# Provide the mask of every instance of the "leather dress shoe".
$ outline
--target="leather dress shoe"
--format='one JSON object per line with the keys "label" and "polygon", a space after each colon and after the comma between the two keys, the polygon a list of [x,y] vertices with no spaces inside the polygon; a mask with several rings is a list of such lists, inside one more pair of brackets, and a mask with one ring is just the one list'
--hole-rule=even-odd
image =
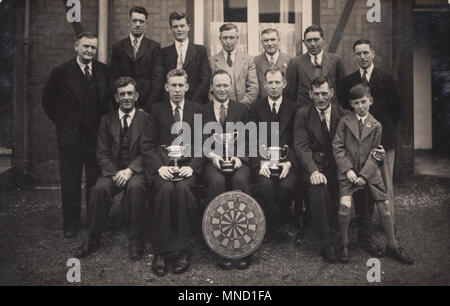
{"label": "leather dress shoe", "polygon": [[156,255],[154,259],[154,261],[152,265],[152,270],[154,273],[156,275],[161,277],[167,274],[168,270],[167,265],[167,263],[164,257],[159,255]]}
{"label": "leather dress shoe", "polygon": [[339,261],[342,263],[349,263],[350,260],[349,259],[348,248],[346,246],[342,246],[339,252],[338,258],[339,256]]}
{"label": "leather dress shoe", "polygon": [[321,249],[320,253],[323,259],[327,262],[331,263],[335,263],[337,260],[336,254],[333,246],[326,246]]}
{"label": "leather dress shoe", "polygon": [[238,269],[245,270],[243,269],[248,269],[251,264],[251,257],[250,256],[243,258],[236,261],[235,260],[234,266]]}
{"label": "leather dress shoe", "polygon": [[81,246],[77,248],[74,254],[74,257],[77,258],[82,258],[87,256],[91,254],[99,248],[99,244],[90,244],[86,242],[84,242]]}
{"label": "leather dress shoe", "polygon": [[78,230],[76,229],[65,229],[64,232],[64,238],[69,239],[71,239],[77,236],[78,234]]}
{"label": "leather dress shoe", "polygon": [[173,273],[176,274],[181,274],[187,271],[189,267],[188,255],[179,255],[175,260],[173,267]]}
{"label": "leather dress shoe", "polygon": [[386,247],[385,254],[386,256],[398,261],[402,263],[407,265],[411,265],[414,263],[414,259],[405,254],[405,253],[404,249],[400,247],[396,248],[393,248],[387,245]]}
{"label": "leather dress shoe", "polygon": [[130,260],[135,261],[137,261],[142,258],[143,254],[143,248],[136,244],[131,244],[129,247],[129,251],[128,253]]}
{"label": "leather dress shoe", "polygon": [[216,264],[217,264],[217,266],[224,270],[231,270],[233,267],[233,263],[232,261],[228,259],[220,258]]}
{"label": "leather dress shoe", "polygon": [[384,253],[381,247],[380,247],[370,238],[365,238],[360,240],[359,241],[358,245],[359,243],[360,248],[370,255],[377,258],[380,258],[384,256]]}

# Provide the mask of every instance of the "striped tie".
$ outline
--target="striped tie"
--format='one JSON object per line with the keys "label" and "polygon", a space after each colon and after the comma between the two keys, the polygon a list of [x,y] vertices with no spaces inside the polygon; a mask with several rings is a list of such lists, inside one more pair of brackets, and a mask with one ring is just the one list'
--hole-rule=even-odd
{"label": "striped tie", "polygon": [[134,54],[134,57],[136,57],[138,53],[139,48],[138,45],[138,40],[135,38],[133,41],[132,45]]}

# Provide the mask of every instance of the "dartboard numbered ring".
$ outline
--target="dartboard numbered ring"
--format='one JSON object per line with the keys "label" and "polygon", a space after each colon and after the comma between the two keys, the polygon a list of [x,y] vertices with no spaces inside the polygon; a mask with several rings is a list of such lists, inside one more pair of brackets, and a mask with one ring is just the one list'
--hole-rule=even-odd
{"label": "dartboard numbered ring", "polygon": [[244,258],[255,252],[262,242],[265,234],[266,224],[264,213],[257,201],[245,193],[238,191],[231,191],[222,194],[213,199],[209,204],[204,213],[202,226],[203,234],[206,242],[211,249],[220,256],[229,259],[235,259]]}

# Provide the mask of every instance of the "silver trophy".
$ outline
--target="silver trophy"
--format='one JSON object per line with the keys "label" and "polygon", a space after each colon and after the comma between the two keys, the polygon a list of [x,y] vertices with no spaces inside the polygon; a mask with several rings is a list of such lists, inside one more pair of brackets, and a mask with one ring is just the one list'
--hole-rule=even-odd
{"label": "silver trophy", "polygon": [[172,160],[174,164],[172,167],[172,172],[173,178],[169,180],[176,182],[184,179],[184,178],[180,176],[180,169],[178,165],[178,161],[184,157],[184,153],[186,149],[188,146],[175,145],[169,146],[162,145],[161,148],[167,152],[167,156],[168,156],[171,162]]}
{"label": "silver trophy", "polygon": [[[261,147],[261,155],[267,160],[268,160],[269,165],[268,166],[271,173],[271,176],[275,177],[279,177],[281,173],[281,169],[280,165],[281,161],[285,159],[288,155],[289,149],[288,144],[283,147],[267,147],[263,144]],[[282,152],[286,152],[284,156],[281,156]]]}
{"label": "silver trophy", "polygon": [[234,167],[233,164],[230,159],[229,152],[229,145],[234,143],[237,140],[238,136],[238,131],[231,133],[217,134],[216,132],[213,136],[216,142],[221,143],[219,144],[224,145],[225,149],[224,156],[224,160],[221,164],[221,171],[225,173],[230,173],[234,171]]}

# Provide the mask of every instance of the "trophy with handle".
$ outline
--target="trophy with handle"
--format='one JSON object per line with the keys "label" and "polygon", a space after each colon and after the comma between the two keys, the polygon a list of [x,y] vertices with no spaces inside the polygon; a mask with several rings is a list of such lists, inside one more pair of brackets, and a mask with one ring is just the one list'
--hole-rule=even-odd
{"label": "trophy with handle", "polygon": [[234,171],[234,167],[229,155],[229,148],[230,144],[234,144],[238,137],[238,132],[236,131],[232,133],[217,134],[216,132],[213,136],[216,142],[217,142],[224,146],[224,160],[221,164],[221,171],[224,173],[230,173]]}
{"label": "trophy with handle", "polygon": [[[289,149],[288,144],[283,147],[267,147],[263,144],[261,147],[261,154],[264,159],[268,160],[269,165],[269,169],[272,177],[279,177],[281,173],[282,169],[281,170],[280,164],[282,160],[286,159],[287,155],[288,155]],[[283,157],[282,155],[283,150],[285,153]]]}
{"label": "trophy with handle", "polygon": [[169,180],[176,182],[184,179],[184,178],[180,176],[180,168],[178,165],[178,161],[184,157],[184,153],[188,145],[183,146],[181,145],[176,145],[168,146],[162,145],[161,148],[167,152],[167,156],[168,156],[171,162],[172,160],[174,164],[172,167],[172,172],[173,178]]}

